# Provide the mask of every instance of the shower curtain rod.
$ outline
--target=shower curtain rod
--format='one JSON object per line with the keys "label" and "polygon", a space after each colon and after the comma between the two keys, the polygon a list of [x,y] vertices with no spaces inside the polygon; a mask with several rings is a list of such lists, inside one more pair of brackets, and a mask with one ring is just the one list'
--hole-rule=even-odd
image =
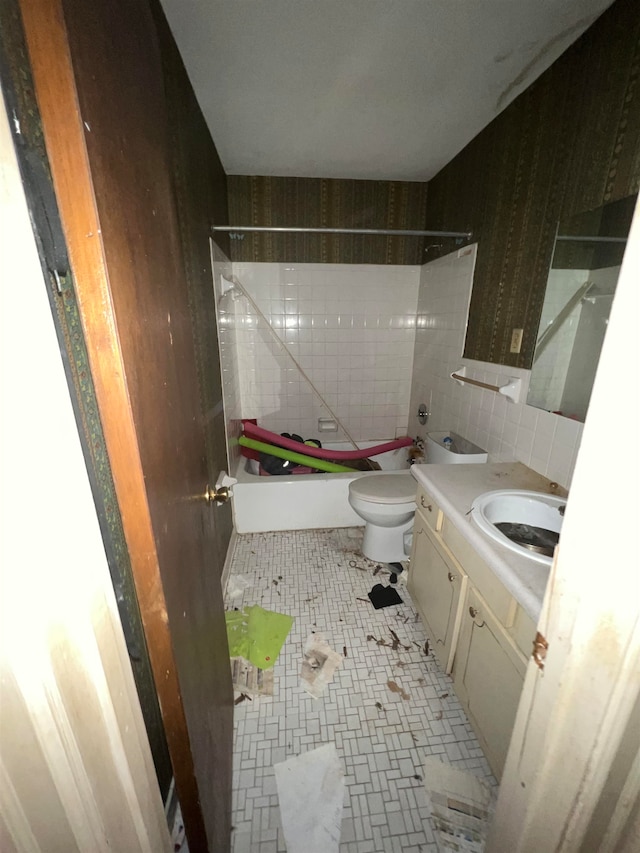
{"label": "shower curtain rod", "polygon": [[555,240],[564,241],[589,242],[596,243],[626,243],[628,238],[593,236],[581,236],[561,235],[557,235]]}
{"label": "shower curtain rod", "polygon": [[325,228],[303,227],[259,226],[212,226],[212,232],[263,232],[296,233],[341,234],[384,236],[446,237],[470,239],[473,232],[417,230],[370,229],[358,228]]}

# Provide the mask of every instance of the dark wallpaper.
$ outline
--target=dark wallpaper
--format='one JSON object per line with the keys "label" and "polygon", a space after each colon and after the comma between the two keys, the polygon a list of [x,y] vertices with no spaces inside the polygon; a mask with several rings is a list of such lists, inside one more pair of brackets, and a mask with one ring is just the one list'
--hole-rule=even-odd
{"label": "dark wallpaper", "polygon": [[[424,229],[427,183],[250,176],[228,176],[229,222],[239,225],[255,225],[394,229],[413,230]],[[237,261],[333,263],[424,264],[424,238],[350,235],[282,234],[247,234],[241,240],[231,239],[231,259]]]}
{"label": "dark wallpaper", "polygon": [[[471,230],[479,243],[465,352],[467,358],[528,368],[531,362],[558,222],[637,192],[640,172],[640,4],[634,0],[617,0],[565,54],[486,128],[429,183],[427,228]],[[512,328],[524,328],[524,338],[520,355],[509,354]]]}
{"label": "dark wallpaper", "polygon": [[[640,172],[640,4],[635,0],[617,0],[583,36],[427,184],[419,183],[234,176],[228,177],[230,223],[238,224],[331,227],[366,227],[472,231],[479,246],[465,354],[469,358],[523,367],[530,366],[558,222],[637,192]],[[243,240],[231,240],[231,259],[249,261],[421,264],[455,248],[452,239],[305,235],[246,235]],[[521,354],[509,354],[512,328],[525,329]]]}

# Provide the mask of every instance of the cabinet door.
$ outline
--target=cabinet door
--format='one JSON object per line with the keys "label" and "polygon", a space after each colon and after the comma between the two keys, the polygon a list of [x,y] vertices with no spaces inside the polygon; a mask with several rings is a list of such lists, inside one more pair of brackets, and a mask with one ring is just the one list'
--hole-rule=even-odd
{"label": "cabinet door", "polygon": [[446,672],[451,672],[452,659],[459,619],[459,605],[466,586],[466,577],[433,537],[430,526],[421,513],[417,513],[414,531],[414,542],[408,581],[408,589],[421,616],[433,651]]}
{"label": "cabinet door", "polygon": [[482,745],[490,765],[497,778],[501,777],[523,684],[527,661],[474,588],[470,584],[463,614],[453,670],[455,690]]}

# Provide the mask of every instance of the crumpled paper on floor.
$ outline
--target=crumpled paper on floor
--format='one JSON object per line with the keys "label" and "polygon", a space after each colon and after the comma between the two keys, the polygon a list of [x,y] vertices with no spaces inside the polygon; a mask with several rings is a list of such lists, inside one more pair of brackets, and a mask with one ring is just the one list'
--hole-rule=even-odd
{"label": "crumpled paper on floor", "polygon": [[240,597],[244,591],[254,585],[254,580],[252,576],[248,575],[230,575],[227,582],[226,595],[228,598],[233,599]]}
{"label": "crumpled paper on floor", "polygon": [[252,697],[261,696],[272,696],[274,683],[273,674],[273,670],[264,670],[257,667],[242,657],[233,657],[231,661],[232,679],[234,691],[241,693],[247,694]]}
{"label": "crumpled paper on floor", "polygon": [[431,819],[438,849],[442,853],[480,853],[484,850],[487,832],[493,813],[493,794],[489,785],[472,774],[458,770],[433,758],[427,757],[424,762],[424,783],[428,804],[431,809]]}
{"label": "crumpled paper on floor", "polygon": [[274,765],[282,824],[287,853],[338,853],[339,849],[345,787],[343,769],[335,745],[331,743]]}
{"label": "crumpled paper on floor", "polygon": [[319,633],[314,633],[309,636],[305,645],[300,676],[300,684],[312,697],[318,699],[328,685],[333,679],[335,672],[342,663],[343,656],[331,649],[324,636]]}

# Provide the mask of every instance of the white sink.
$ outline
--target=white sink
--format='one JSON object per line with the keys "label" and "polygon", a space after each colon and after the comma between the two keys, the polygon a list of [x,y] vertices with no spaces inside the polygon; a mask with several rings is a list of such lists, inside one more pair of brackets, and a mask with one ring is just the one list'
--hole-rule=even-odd
{"label": "white sink", "polygon": [[551,565],[554,545],[561,530],[566,502],[566,498],[539,492],[521,490],[498,490],[484,493],[474,500],[471,515],[478,527],[494,541],[531,560],[546,565]]}

